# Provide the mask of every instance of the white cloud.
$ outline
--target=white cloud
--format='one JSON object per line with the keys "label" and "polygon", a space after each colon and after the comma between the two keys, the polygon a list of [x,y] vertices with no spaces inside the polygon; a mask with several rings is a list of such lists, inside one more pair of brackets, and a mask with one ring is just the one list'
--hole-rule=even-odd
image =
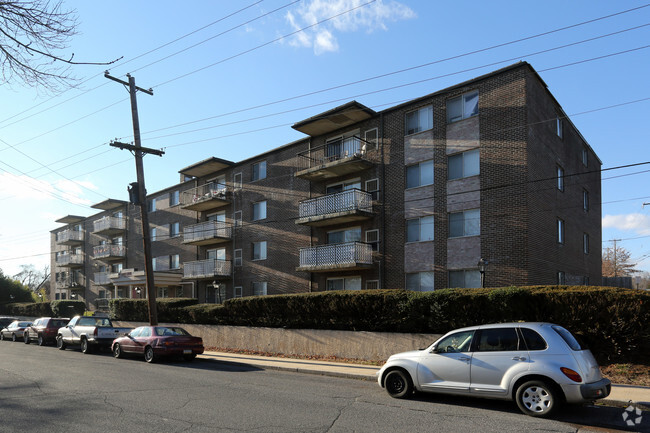
{"label": "white cloud", "polygon": [[300,32],[295,35],[290,42],[291,45],[299,47],[312,47],[316,55],[328,52],[338,51],[339,47],[334,31],[339,32],[354,32],[363,30],[369,33],[378,30],[386,31],[388,27],[386,23],[416,18],[415,12],[407,6],[394,0],[383,1],[379,0],[364,6],[369,0],[311,0],[303,4],[294,12],[287,12],[286,19],[291,27],[296,30],[312,25],[332,17],[336,17],[323,23]]}
{"label": "white cloud", "polygon": [[37,179],[24,175],[16,175],[6,172],[0,173],[0,197],[12,198],[20,200],[32,201],[53,200],[59,197],[72,203],[87,205],[91,204],[91,201],[82,197],[83,193],[83,188],[97,190],[96,186],[89,182],[79,182],[67,180],[59,180],[53,183],[43,180]]}
{"label": "white cloud", "polygon": [[632,214],[616,215],[605,215],[602,220],[602,224],[603,228],[613,228],[628,231],[633,231],[640,235],[650,235],[650,214],[633,213]]}

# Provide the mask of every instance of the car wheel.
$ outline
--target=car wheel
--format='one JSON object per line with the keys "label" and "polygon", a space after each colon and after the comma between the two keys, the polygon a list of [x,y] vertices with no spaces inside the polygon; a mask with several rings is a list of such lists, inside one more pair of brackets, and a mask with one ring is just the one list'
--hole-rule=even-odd
{"label": "car wheel", "polygon": [[17,338],[15,333],[12,333],[12,341],[15,342],[17,341]]}
{"label": "car wheel", "polygon": [[123,353],[121,349],[121,346],[117,343],[115,343],[112,351],[115,358],[121,358],[123,357]]}
{"label": "car wheel", "polygon": [[23,340],[25,344],[29,344],[30,342],[29,334],[26,331],[23,335]]}
{"label": "car wheel", "polygon": [[37,340],[39,346],[44,346],[45,344],[45,340],[42,334],[39,334]]}
{"label": "car wheel", "polygon": [[87,339],[86,338],[82,338],[80,342],[81,349],[82,353],[87,354],[91,353],[92,352],[92,348]]}
{"label": "car wheel", "polygon": [[3,333],[0,333],[0,340],[4,340],[5,338]]}
{"label": "car wheel", "polygon": [[65,350],[66,346],[61,335],[58,335],[56,338],[56,344],[58,349],[61,350]]}
{"label": "car wheel", "polygon": [[198,355],[194,354],[191,354],[187,355],[183,355],[183,359],[186,361],[193,361],[196,357]]}
{"label": "car wheel", "polygon": [[155,361],[155,356],[153,348],[150,346],[145,347],[144,356],[146,362],[151,363]]}
{"label": "car wheel", "polygon": [[527,415],[535,417],[545,417],[554,412],[559,402],[558,396],[553,387],[543,381],[529,381],[518,387],[516,394],[516,402],[521,411]]}
{"label": "car wheel", "polygon": [[385,387],[389,395],[394,398],[404,398],[409,396],[413,391],[413,384],[409,374],[402,370],[391,370],[385,377],[384,381]]}

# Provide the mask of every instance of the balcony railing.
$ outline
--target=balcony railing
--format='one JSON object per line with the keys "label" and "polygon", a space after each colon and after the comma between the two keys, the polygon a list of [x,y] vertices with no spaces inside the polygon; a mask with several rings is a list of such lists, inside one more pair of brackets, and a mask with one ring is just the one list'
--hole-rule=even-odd
{"label": "balcony railing", "polygon": [[180,198],[180,204],[182,208],[197,211],[203,211],[222,207],[230,204],[230,193],[225,185],[210,183],[182,192]]}
{"label": "balcony railing", "polygon": [[201,223],[184,227],[183,232],[183,243],[189,244],[202,245],[229,241],[232,236],[232,224],[220,221],[206,221]]}
{"label": "balcony railing", "polygon": [[97,310],[104,311],[108,311],[109,309],[109,303],[110,299],[108,298],[97,298],[95,302],[97,309]]}
{"label": "balcony railing", "polygon": [[69,289],[80,288],[85,286],[85,276],[77,273],[76,274],[63,277],[56,278],[56,289]]}
{"label": "balcony railing", "polygon": [[67,254],[62,254],[56,257],[55,261],[57,266],[66,267],[71,267],[82,266],[84,263],[84,254],[79,254],[69,253]]}
{"label": "balcony railing", "polygon": [[104,244],[93,247],[93,255],[95,259],[118,258],[122,258],[126,256],[126,247],[123,245]]}
{"label": "balcony railing", "polygon": [[118,233],[124,231],[126,228],[126,222],[124,218],[120,218],[111,216],[106,216],[98,220],[94,221],[93,226],[93,232],[97,234],[105,234]]}
{"label": "balcony railing", "polygon": [[64,230],[56,234],[56,241],[57,243],[66,245],[69,244],[82,243],[84,240],[84,232],[76,230]]}
{"label": "balcony railing", "polygon": [[183,266],[184,270],[183,278],[194,278],[198,279],[203,278],[228,277],[232,275],[232,265],[231,261],[211,259],[197,261],[185,262]]}
{"label": "balcony railing", "polygon": [[311,180],[320,180],[344,175],[357,172],[371,167],[375,164],[379,162],[379,153],[372,143],[367,143],[362,141],[356,137],[350,137],[333,142],[302,152],[297,155],[297,169],[296,176]]}
{"label": "balcony railing", "polygon": [[313,272],[324,271],[332,271],[342,269],[362,269],[372,266],[372,245],[359,242],[344,243],[303,248],[300,249],[300,262],[299,271],[309,271]]}
{"label": "balcony railing", "polygon": [[94,283],[97,285],[107,285],[111,283],[109,275],[111,274],[108,272],[97,272],[99,273],[94,273]]}
{"label": "balcony railing", "polygon": [[[315,225],[334,224],[367,218],[371,216],[372,212],[372,198],[371,194],[357,189],[353,189],[304,201],[299,204],[299,219],[295,221],[298,224],[308,224]],[[323,220],[330,220],[324,223]]]}

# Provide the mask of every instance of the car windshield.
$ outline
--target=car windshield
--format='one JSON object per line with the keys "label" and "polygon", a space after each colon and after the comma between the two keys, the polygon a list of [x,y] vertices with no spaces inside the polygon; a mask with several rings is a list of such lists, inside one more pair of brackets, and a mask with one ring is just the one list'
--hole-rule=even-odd
{"label": "car windshield", "polygon": [[569,346],[572,350],[577,351],[583,350],[583,349],[577,339],[567,330],[562,327],[558,326],[551,327],[556,331]]}
{"label": "car windshield", "polygon": [[17,326],[23,328],[21,327],[26,327],[31,326],[31,322],[19,322],[17,325]]}
{"label": "car windshield", "polygon": [[56,328],[64,327],[68,322],[68,320],[62,319],[60,320],[51,320],[49,323],[50,327],[58,327]]}
{"label": "car windshield", "polygon": [[436,353],[444,353],[467,352],[470,350],[471,343],[474,332],[473,330],[471,331],[464,331],[452,334],[439,341],[436,346]]}
{"label": "car windshield", "polygon": [[189,336],[190,334],[182,328],[178,327],[156,327],[155,330],[157,336]]}

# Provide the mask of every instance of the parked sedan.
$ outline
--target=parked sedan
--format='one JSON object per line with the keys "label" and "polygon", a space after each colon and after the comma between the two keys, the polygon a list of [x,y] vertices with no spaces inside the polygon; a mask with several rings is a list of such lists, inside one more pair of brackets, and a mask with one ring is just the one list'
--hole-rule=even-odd
{"label": "parked sedan", "polygon": [[18,340],[23,338],[24,331],[27,327],[31,326],[32,322],[24,321],[14,321],[5,328],[0,331],[0,340],[8,339],[11,338],[14,342]]}
{"label": "parked sedan", "polygon": [[33,340],[37,341],[39,346],[42,346],[48,343],[55,343],[57,332],[59,328],[66,326],[70,319],[68,318],[59,318],[43,317],[34,321],[32,325],[24,330],[24,341],[27,345]]}
{"label": "parked sedan", "polygon": [[143,355],[146,362],[153,362],[157,360],[161,357],[174,356],[181,356],[187,361],[191,361],[199,354],[204,352],[203,340],[199,337],[192,336],[183,328],[171,326],[144,326],[135,329],[125,336],[115,339],[112,344],[112,352],[116,358],[120,358],[127,353]]}
{"label": "parked sedan", "polygon": [[552,414],[562,402],[581,403],[607,397],[611,389],[610,381],[602,377],[597,363],[590,351],[584,348],[569,331],[560,326],[548,323],[521,323],[483,325],[450,331],[426,349],[392,355],[378,373],[378,382],[394,398],[404,398],[410,396],[414,390],[421,391],[502,399],[515,401],[522,412],[530,416],[543,417]]}
{"label": "parked sedan", "polygon": [[11,324],[13,322],[19,319],[11,317],[0,317],[0,329],[4,328]]}

